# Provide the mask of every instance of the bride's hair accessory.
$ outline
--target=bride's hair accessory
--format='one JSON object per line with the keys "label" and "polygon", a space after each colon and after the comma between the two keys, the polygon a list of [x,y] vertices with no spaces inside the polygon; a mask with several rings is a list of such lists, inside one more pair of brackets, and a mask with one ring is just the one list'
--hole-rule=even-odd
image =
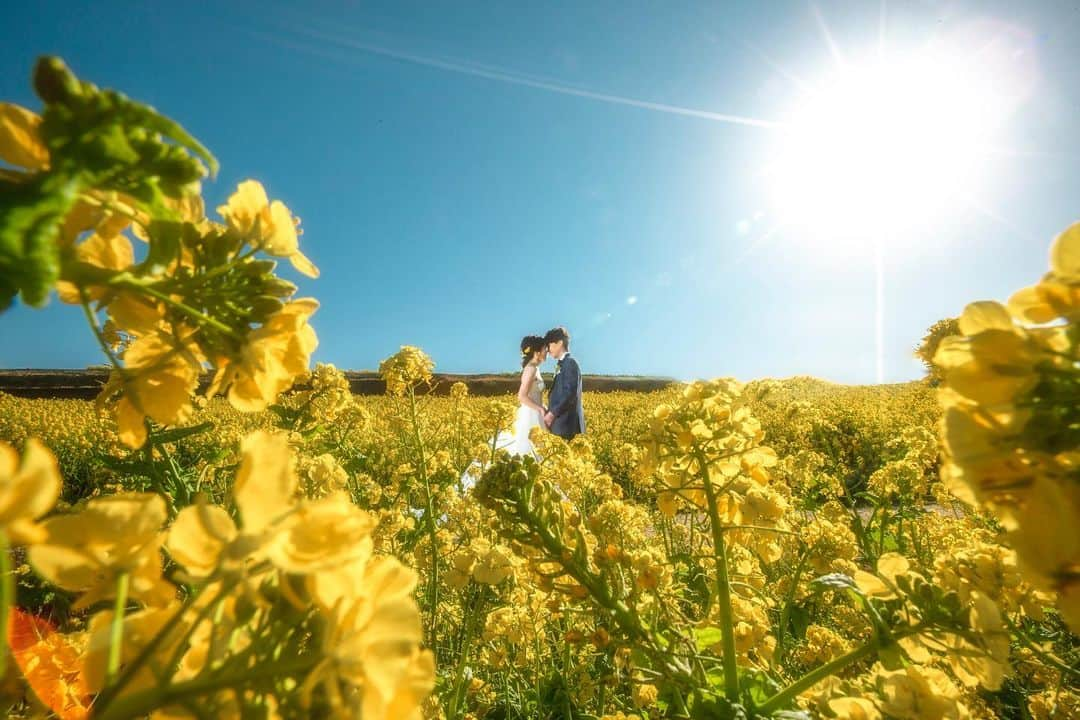
{"label": "bride's hair accessory", "polygon": [[545,343],[543,337],[532,335],[523,337],[521,342],[522,364],[523,368],[532,361],[534,355],[541,350]]}

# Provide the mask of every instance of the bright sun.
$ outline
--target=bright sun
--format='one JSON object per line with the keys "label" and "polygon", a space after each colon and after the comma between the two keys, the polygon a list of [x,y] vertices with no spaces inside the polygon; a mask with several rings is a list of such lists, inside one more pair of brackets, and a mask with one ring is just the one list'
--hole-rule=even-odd
{"label": "bright sun", "polygon": [[834,243],[867,238],[884,222],[893,227],[934,218],[975,194],[987,172],[987,146],[1000,120],[999,99],[984,72],[969,61],[939,53],[921,53],[902,58],[842,64],[833,74],[808,92],[782,123],[775,156],[769,168],[769,180],[781,220],[806,232],[825,232]]}

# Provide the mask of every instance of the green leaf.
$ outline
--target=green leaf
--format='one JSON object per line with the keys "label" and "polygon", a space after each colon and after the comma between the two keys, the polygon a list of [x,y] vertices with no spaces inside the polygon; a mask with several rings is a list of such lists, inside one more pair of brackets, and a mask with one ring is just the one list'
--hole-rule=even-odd
{"label": "green leaf", "polygon": [[212,430],[215,426],[212,421],[206,421],[197,425],[154,432],[151,440],[158,443],[173,443],[186,438]]}
{"label": "green leaf", "polygon": [[906,663],[904,654],[899,645],[894,642],[887,642],[878,648],[877,655],[880,662],[887,670],[894,670],[902,668]]}
{"label": "green leaf", "polygon": [[782,689],[781,685],[763,671],[748,669],[742,669],[739,674],[740,678],[739,683],[743,697],[751,706],[760,705]]}
{"label": "green leaf", "polygon": [[694,631],[695,642],[698,650],[702,651],[719,644],[722,640],[722,634],[720,628],[710,627],[695,628]]}

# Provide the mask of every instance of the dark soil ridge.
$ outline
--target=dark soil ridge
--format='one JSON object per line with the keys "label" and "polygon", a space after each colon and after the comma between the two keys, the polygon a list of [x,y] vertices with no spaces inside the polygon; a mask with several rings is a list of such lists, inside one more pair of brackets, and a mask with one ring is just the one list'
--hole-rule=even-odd
{"label": "dark soil ridge", "polygon": [[[26,398],[94,399],[108,378],[108,369],[89,368],[81,370],[53,369],[0,369],[0,392]],[[509,374],[435,374],[432,392],[436,395],[447,395],[453,383],[460,381],[467,385],[471,394],[477,396],[496,396],[516,393],[519,383],[519,375]],[[630,391],[645,392],[662,389],[676,382],[671,378],[634,376],[583,375],[583,390],[591,392]],[[374,371],[344,371],[354,395],[379,395],[385,393],[385,384]],[[205,390],[211,378],[206,375],[200,380],[200,391]],[[305,386],[297,385],[294,390],[305,390]]]}

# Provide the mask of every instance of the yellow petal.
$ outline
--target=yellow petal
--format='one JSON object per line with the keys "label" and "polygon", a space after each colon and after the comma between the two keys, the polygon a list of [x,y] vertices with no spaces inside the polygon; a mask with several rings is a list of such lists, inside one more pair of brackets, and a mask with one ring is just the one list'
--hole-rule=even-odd
{"label": "yellow petal", "polygon": [[237,231],[246,233],[253,229],[261,212],[268,204],[268,199],[264,187],[256,180],[247,180],[240,183],[235,193],[229,197],[227,204],[218,208],[218,212],[224,217],[229,225]]}
{"label": "yellow petal", "polygon": [[[121,664],[132,662],[146,645],[159,634],[180,609],[176,607],[164,607],[128,612],[123,619],[123,643],[121,647]],[[107,660],[111,644],[111,627],[114,613],[110,610],[104,610],[91,617],[88,628],[89,640],[84,661],[85,682],[92,692],[98,692],[104,685]],[[155,684],[153,673],[148,666],[143,671],[137,674],[126,691],[149,688]],[[181,622],[178,627],[160,647],[159,654],[164,657],[168,657],[177,644],[177,636],[182,636],[186,628]]]}
{"label": "yellow petal", "polygon": [[121,442],[129,448],[139,448],[146,442],[147,432],[145,425],[145,415],[126,397],[121,397],[117,402],[114,412],[118,436]]}
{"label": "yellow petal", "polygon": [[56,585],[71,591],[84,593],[76,605],[83,608],[115,593],[115,578],[122,572],[129,573],[132,579],[130,593],[133,598],[168,600],[175,592],[175,588],[161,578],[160,531],[167,514],[162,497],[153,493],[124,493],[91,499],[79,512],[51,517],[43,523],[48,535],[43,542],[30,548],[30,560],[39,573]]}
{"label": "yellow petal", "polygon": [[999,303],[991,301],[980,301],[967,305],[958,321],[960,331],[965,335],[975,335],[986,330],[1002,330],[1011,331],[1014,327],[1010,316],[1004,306]]}
{"label": "yellow petal", "polygon": [[1009,312],[1026,321],[1038,324],[1050,322],[1060,315],[1049,303],[1038,285],[1022,289],[1011,296],[1008,301]]}
{"label": "yellow petal", "polygon": [[156,332],[137,338],[126,350],[123,357],[127,370],[135,373],[124,385],[124,394],[134,406],[160,424],[171,425],[183,422],[191,413],[191,395],[197,386],[200,365],[185,345],[177,346],[177,339],[162,332]]}
{"label": "yellow petal", "polygon": [[275,566],[286,572],[303,574],[335,567],[370,556],[372,549],[371,533],[376,524],[371,515],[355,506],[345,493],[335,493],[322,499],[305,503],[289,516],[267,550],[267,556]]}
{"label": "yellow petal", "polygon": [[[134,253],[130,240],[122,234],[106,235],[95,233],[75,247],[76,260],[101,268],[119,271],[130,267],[134,262]],[[81,295],[76,285],[66,281],[62,281],[57,284],[58,295],[62,302],[76,304],[81,303]],[[88,300],[99,300],[105,296],[105,287],[87,287]]]}
{"label": "yellow petal", "polygon": [[8,103],[0,103],[0,158],[9,164],[36,171],[46,169],[49,164],[49,152],[40,138],[39,128],[41,121],[40,116],[22,107]]}
{"label": "yellow petal", "polygon": [[877,565],[878,573],[893,582],[898,576],[907,574],[910,569],[910,563],[904,556],[894,552],[889,552],[880,556]]}
{"label": "yellow petal", "polygon": [[898,643],[908,656],[911,661],[917,664],[925,664],[931,661],[932,655],[925,645],[921,640],[920,636],[908,636],[910,637],[901,638]]}
{"label": "yellow petal", "polygon": [[377,557],[369,565],[365,580],[365,600],[361,600],[361,610],[357,617],[358,633],[346,656],[361,669],[364,682],[366,702],[384,703],[392,699],[416,647],[422,639],[420,617],[413,596],[417,575],[392,557]]}
{"label": "yellow petal", "polygon": [[[21,468],[7,483],[3,483],[4,476],[0,475],[0,482],[7,486],[0,485],[0,527],[8,520],[18,517],[24,520],[35,520],[51,510],[59,497],[62,485],[59,468],[55,457],[49,449],[32,437],[27,441]],[[11,537],[11,541],[17,543],[27,542],[31,538]],[[27,530],[36,526],[25,524],[21,526]]]}
{"label": "yellow petal", "polygon": [[292,256],[298,250],[298,238],[296,226],[289,210],[281,201],[275,200],[269,206],[268,212],[263,214],[264,224],[263,230],[264,248],[269,254],[284,257]]}
{"label": "yellow petal", "polygon": [[1053,273],[1066,280],[1080,279],[1080,222],[1076,222],[1055,238],[1051,247],[1050,262]]}
{"label": "yellow petal", "polygon": [[99,578],[98,565],[91,556],[77,548],[64,545],[38,545],[29,547],[28,558],[35,571],[53,584],[70,591],[78,592],[92,586]]}
{"label": "yellow petal", "polygon": [[382,712],[376,712],[374,699],[370,693],[366,696],[365,713],[364,717],[381,717],[405,720],[421,720],[423,703],[434,687],[435,675],[434,655],[429,650],[417,650],[400,678],[396,689],[391,697],[383,700],[385,706],[379,708]]}
{"label": "yellow petal", "polygon": [[99,267],[116,270],[126,269],[134,263],[134,251],[131,243],[126,236],[119,234],[108,237],[95,233],[76,247],[76,254],[79,260]]}
{"label": "yellow petal", "polygon": [[295,268],[303,274],[311,278],[318,278],[320,273],[317,267],[304,255],[299,251],[297,251],[289,256],[290,261]]}
{"label": "yellow petal", "polygon": [[1043,578],[1059,575],[1065,576],[1069,568],[1080,560],[1080,534],[1077,530],[1077,524],[1080,519],[1080,492],[1072,481],[1061,482],[1046,476],[1038,476],[1033,481],[1016,509],[1012,522],[1006,524],[1012,546],[1016,549],[1022,564]]}
{"label": "yellow petal", "polygon": [[19,455],[15,448],[4,442],[0,442],[0,478],[9,478],[14,476],[17,470],[19,463]]}
{"label": "yellow petal", "polygon": [[855,583],[861,592],[869,597],[884,599],[892,599],[897,597],[896,593],[889,587],[877,576],[862,570],[857,570],[854,576]]}
{"label": "yellow petal", "polygon": [[864,698],[843,697],[834,699],[828,702],[829,707],[837,717],[843,720],[878,720],[882,717],[877,707],[869,700]]}
{"label": "yellow petal", "polygon": [[210,575],[217,566],[220,555],[226,544],[236,537],[237,533],[236,527],[226,511],[219,506],[199,504],[183,508],[177,516],[169,530],[166,545],[169,554],[194,577],[205,577]]}
{"label": "yellow petal", "polygon": [[318,606],[330,614],[340,601],[351,601],[357,598],[364,586],[364,576],[373,546],[369,538],[364,549],[368,551],[367,555],[356,557],[352,560],[334,568],[328,568],[308,575],[307,584],[312,597]]}
{"label": "yellow petal", "polygon": [[241,444],[242,458],[233,489],[234,500],[240,511],[245,532],[257,532],[263,530],[293,506],[298,483],[292,454],[285,434],[258,430],[245,437]]}
{"label": "yellow petal", "polygon": [[112,300],[107,307],[108,314],[116,326],[125,331],[139,335],[149,333],[157,327],[164,313],[160,304],[135,293],[121,290]]}
{"label": "yellow petal", "polygon": [[258,412],[266,409],[276,396],[276,388],[267,384],[260,384],[256,378],[249,374],[238,374],[229,387],[228,400],[233,407],[242,412]]}

